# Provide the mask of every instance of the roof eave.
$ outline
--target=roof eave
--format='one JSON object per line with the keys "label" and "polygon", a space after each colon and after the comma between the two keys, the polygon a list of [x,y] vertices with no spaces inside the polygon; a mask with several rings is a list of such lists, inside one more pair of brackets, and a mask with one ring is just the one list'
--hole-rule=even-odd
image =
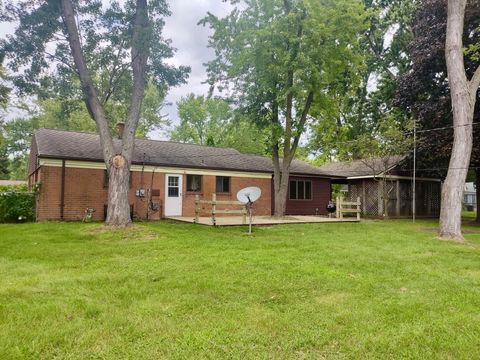
{"label": "roof eave", "polygon": [[[183,164],[167,164],[163,163],[143,162],[134,161],[132,164],[137,165],[145,165],[159,167],[185,168],[198,169],[200,170],[205,169],[215,170],[234,171],[252,173],[258,173],[273,174],[273,170],[245,169],[221,167],[202,166],[198,166]],[[63,160],[82,161],[87,161],[103,163],[105,160],[96,158],[72,157],[59,156],[44,154],[39,154],[38,157],[40,158],[53,159]],[[341,176],[325,174],[317,174],[307,173],[291,172],[290,175],[294,176],[313,177],[322,178],[341,179],[345,179],[345,176]]]}

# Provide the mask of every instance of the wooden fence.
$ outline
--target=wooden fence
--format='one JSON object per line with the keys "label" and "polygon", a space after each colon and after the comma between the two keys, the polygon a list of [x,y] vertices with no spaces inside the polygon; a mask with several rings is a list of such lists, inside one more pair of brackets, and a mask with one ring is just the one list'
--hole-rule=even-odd
{"label": "wooden fence", "polygon": [[[242,222],[245,226],[246,222],[247,213],[247,207],[244,203],[237,201],[220,201],[216,199],[216,195],[214,192],[212,195],[212,200],[201,200],[199,195],[195,195],[195,223],[199,223],[199,217],[203,214],[207,214],[211,216],[213,225],[216,225],[216,216],[219,214],[238,214],[242,215]],[[221,207],[224,206],[238,206],[242,208],[238,210],[232,209],[218,209],[217,206]],[[206,209],[201,206],[204,205],[210,205],[210,209]]]}
{"label": "wooden fence", "polygon": [[360,220],[361,208],[361,204],[360,197],[357,197],[357,201],[355,202],[351,202],[343,201],[345,200],[341,197],[337,197],[336,200],[336,217],[340,219],[343,219],[345,213],[356,213],[357,220]]}

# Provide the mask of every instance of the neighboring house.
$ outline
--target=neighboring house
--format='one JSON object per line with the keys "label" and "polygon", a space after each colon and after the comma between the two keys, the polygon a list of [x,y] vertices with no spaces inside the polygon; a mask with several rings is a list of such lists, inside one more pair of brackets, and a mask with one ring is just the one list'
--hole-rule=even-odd
{"label": "neighboring house", "polygon": [[[237,191],[248,186],[256,186],[262,189],[262,196],[254,205],[255,215],[271,215],[274,207],[273,190],[273,168],[271,158],[242,154],[233,149],[221,148],[162,141],[137,139],[131,169],[131,182],[129,195],[132,217],[143,219],[157,219],[170,216],[184,216],[193,217],[195,212],[195,195],[199,195],[204,199],[211,199],[212,193],[217,193],[217,200],[236,200]],[[37,199],[37,220],[78,220],[83,218],[86,208],[96,209],[92,217],[96,220],[103,220],[106,214],[108,183],[107,171],[103,159],[99,136],[95,134],[46,129],[40,129],[33,134],[29,164],[29,185],[40,184]],[[331,197],[331,180],[338,178],[326,171],[294,159],[292,164],[286,214],[294,215],[326,214],[326,206]],[[120,148],[120,140],[114,139],[115,146]]]}
{"label": "neighboring house", "polygon": [[464,198],[463,205],[465,210],[472,211],[477,211],[477,194],[475,184],[472,182],[465,184],[464,193]]}
{"label": "neighboring house", "polygon": [[[393,157],[332,163],[321,166],[320,170],[327,173],[331,173],[345,178],[333,180],[334,184],[348,185],[347,198],[354,201],[360,196],[362,214],[366,216],[381,217],[412,217],[413,175],[411,171],[402,170],[402,164],[407,160],[405,156],[391,156]],[[416,186],[415,194],[416,202],[416,216],[423,217],[438,217],[440,212],[441,184],[441,179],[417,177],[415,182]]]}

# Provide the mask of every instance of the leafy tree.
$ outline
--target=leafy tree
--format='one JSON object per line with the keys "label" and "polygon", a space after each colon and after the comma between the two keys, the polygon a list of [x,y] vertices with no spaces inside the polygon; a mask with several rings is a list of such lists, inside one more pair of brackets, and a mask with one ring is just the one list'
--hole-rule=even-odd
{"label": "leafy tree", "polygon": [[366,27],[360,38],[360,48],[364,57],[363,63],[358,65],[355,70],[356,78],[346,78],[337,88],[335,92],[331,91],[327,106],[322,104],[318,112],[319,121],[314,125],[309,144],[310,150],[316,154],[319,162],[335,160],[347,160],[359,158],[359,154],[350,151],[349,143],[356,140],[360,136],[378,131],[381,123],[385,117],[395,117],[398,129],[403,129],[408,125],[409,119],[408,113],[397,107],[394,102],[399,77],[410,71],[411,64],[408,49],[412,36],[412,20],[415,13],[416,0],[384,0],[380,1],[364,0],[364,5],[367,11]]}
{"label": "leafy tree", "polygon": [[10,172],[8,168],[9,163],[6,142],[4,135],[3,126],[4,125],[0,123],[0,180],[9,179],[9,174]]}
{"label": "leafy tree", "polygon": [[10,91],[11,91],[10,87],[7,84],[7,76],[4,69],[2,65],[2,58],[0,54],[0,109],[5,109],[8,103]]}
{"label": "leafy tree", "polygon": [[[106,223],[110,225],[125,225],[130,223],[128,195],[130,168],[134,145],[134,138],[139,122],[146,85],[151,81],[161,92],[184,81],[189,69],[184,67],[176,68],[165,63],[164,59],[173,56],[174,51],[161,34],[164,24],[164,17],[170,14],[165,0],[132,0],[124,2],[114,1],[105,4],[98,0],[88,1],[53,0],[32,3],[28,1],[7,1],[2,15],[4,19],[18,22],[14,35],[8,37],[2,49],[9,59],[8,65],[14,73],[11,79],[20,93],[35,94],[41,99],[50,98],[51,94],[84,99],[89,114],[94,121],[101,140],[104,158],[109,174],[108,210]],[[128,104],[120,120],[125,120],[125,128],[120,154],[114,149],[111,131],[109,127],[108,107],[112,104]]]}
{"label": "leafy tree", "polygon": [[[220,90],[229,91],[241,110],[269,129],[269,145],[274,167],[275,216],[283,216],[285,212],[290,166],[299,145],[300,138],[308,125],[314,108],[317,104],[326,102],[331,88],[337,88],[339,82],[354,75],[354,70],[361,59],[357,52],[358,36],[364,25],[364,10],[361,1],[341,0],[253,0],[242,2],[226,18],[219,18],[209,13],[201,23],[211,26],[214,32],[208,45],[215,50],[216,58],[207,64],[209,83]],[[235,0],[231,4],[240,3]]]}
{"label": "leafy tree", "polygon": [[[410,57],[412,61],[412,71],[403,75],[399,80],[398,91],[396,95],[396,103],[409,112],[417,119],[420,130],[439,129],[439,130],[420,132],[417,152],[418,167],[424,175],[445,177],[453,144],[452,113],[452,107],[445,54],[447,19],[447,0],[429,0],[420,2],[413,23],[413,32],[414,36],[409,48]],[[466,49],[464,58],[466,76],[471,79],[475,70],[480,64],[475,48],[480,42],[480,3],[471,1],[466,7],[463,34],[463,44]],[[478,139],[480,127],[474,125],[473,148],[469,166],[476,169],[477,189],[480,185],[480,143]],[[478,100],[474,110],[474,122],[480,122],[480,108]],[[480,221],[479,212],[476,219]]]}
{"label": "leafy tree", "polygon": [[263,135],[256,125],[244,118],[233,110],[228,101],[218,98],[207,98],[190,94],[177,102],[178,112],[180,119],[180,124],[174,128],[171,134],[171,139],[176,141],[221,147],[231,147],[245,153],[255,153],[259,154],[263,153]]}
{"label": "leafy tree", "polygon": [[217,144],[221,141],[224,127],[232,116],[232,112],[227,101],[216,98],[206,98],[203,96],[195,96],[193,93],[177,102],[178,114],[180,118],[180,124],[172,131],[171,136],[172,140],[199,144],[204,145],[213,145]]}

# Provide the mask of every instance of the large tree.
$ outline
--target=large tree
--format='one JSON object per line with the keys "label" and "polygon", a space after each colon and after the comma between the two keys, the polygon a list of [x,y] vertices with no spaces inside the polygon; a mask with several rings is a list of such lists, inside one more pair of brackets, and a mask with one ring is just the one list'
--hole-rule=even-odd
{"label": "large tree", "polygon": [[230,90],[229,95],[237,101],[239,109],[269,128],[270,136],[269,142],[274,170],[275,216],[283,216],[285,212],[290,167],[300,142],[301,137],[307,127],[313,111],[317,104],[327,104],[330,90],[337,88],[339,82],[354,76],[356,65],[362,60],[357,51],[360,33],[364,25],[364,8],[361,1],[342,0],[252,0],[241,2],[235,0],[231,3],[239,5],[226,17],[221,19],[209,13],[202,23],[210,26],[214,31],[209,44],[215,51],[217,57],[208,64],[209,83],[223,90]]}
{"label": "large tree", "polygon": [[412,19],[415,13],[416,0],[384,0],[380,1],[362,0],[367,11],[366,26],[360,38],[360,48],[364,57],[364,61],[355,70],[357,77],[346,77],[344,81],[339,83],[335,91],[331,88],[327,106],[320,106],[316,113],[320,120],[314,126],[309,142],[309,149],[315,155],[318,162],[337,160],[347,160],[359,158],[360,153],[351,150],[351,144],[356,142],[358,137],[371,136],[371,141],[375,140],[372,134],[378,134],[382,127],[382,121],[394,119],[399,130],[405,129],[410,121],[407,115],[401,108],[396,107],[393,101],[399,78],[410,70],[411,64],[408,50],[408,46],[412,37]]}
{"label": "large tree", "polygon": [[[162,89],[182,83],[189,69],[183,67],[175,68],[164,63],[163,59],[174,56],[169,40],[162,39],[163,17],[170,15],[165,0],[132,0],[124,2],[114,1],[105,4],[101,1],[48,0],[32,3],[28,1],[7,2],[3,16],[4,20],[17,21],[18,25],[14,34],[3,44],[3,51],[7,54],[8,64],[15,73],[12,80],[21,93],[33,93],[40,97],[48,98],[52,91],[56,94],[64,90],[82,97],[99,134],[105,162],[109,175],[108,208],[106,224],[125,226],[131,222],[128,203],[129,171],[133,155],[135,135],[141,114],[146,84],[152,82]],[[106,108],[113,99],[128,101],[128,110],[121,120],[126,122],[120,147],[114,146]]]}
{"label": "large tree", "polygon": [[463,38],[467,0],[448,0],[448,7],[446,41],[445,52],[453,115],[454,137],[448,172],[442,190],[442,198],[439,235],[442,239],[462,240],[461,223],[461,213],[464,187],[469,168],[473,141],[473,122],[476,99],[480,83],[480,66],[476,68],[471,78],[467,77],[464,58]]}
{"label": "large tree", "polygon": [[[429,176],[445,177],[453,144],[453,131],[452,127],[453,117],[445,53],[447,18],[447,0],[425,0],[420,3],[416,12],[413,23],[413,38],[408,50],[412,65],[412,70],[406,73],[399,78],[398,90],[396,96],[396,104],[404,109],[416,119],[419,130],[417,138],[417,167],[420,175]],[[480,63],[477,46],[480,42],[480,4],[476,2],[469,2],[466,8],[463,35],[463,44],[466,49],[464,57],[466,77],[471,78]],[[480,188],[480,143],[478,139],[480,127],[474,125],[473,149],[470,161],[470,175],[476,175],[477,188]],[[474,113],[474,123],[480,122],[480,107],[477,100]],[[480,221],[479,212],[476,219]]]}

